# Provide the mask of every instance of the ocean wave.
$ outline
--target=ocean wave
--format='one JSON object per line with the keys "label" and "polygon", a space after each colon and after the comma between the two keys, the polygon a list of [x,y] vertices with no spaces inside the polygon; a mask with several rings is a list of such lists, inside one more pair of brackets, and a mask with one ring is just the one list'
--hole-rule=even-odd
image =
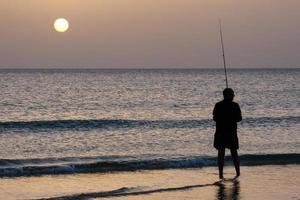
{"label": "ocean wave", "polygon": [[[212,166],[216,166],[216,157],[202,156],[179,157],[167,158],[159,158],[151,157],[147,158],[129,157],[122,157],[115,156],[111,157],[85,157],[55,158],[33,159],[0,159],[0,177],[34,176],[44,175],[61,174],[84,173],[94,173],[101,172],[103,173],[121,171],[152,170],[165,169],[176,169],[195,168]],[[300,164],[300,154],[269,154],[265,155],[241,155],[240,158],[241,165],[247,166],[266,165],[277,165],[296,164]],[[225,160],[231,164],[231,158],[227,156]]]}
{"label": "ocean wave", "polygon": [[29,129],[33,130],[40,129],[92,129],[113,128],[132,128],[141,127],[162,128],[166,128],[164,129],[173,128],[195,127],[200,126],[210,126],[212,121],[210,120],[134,120],[112,119],[100,119],[98,120],[56,120],[50,121],[52,120],[46,121],[20,121],[4,122],[0,123],[0,129]]}
{"label": "ocean wave", "polygon": [[[213,127],[214,123],[212,119],[192,120],[137,120],[115,119],[100,119],[98,120],[59,120],[37,121],[18,121],[0,122],[0,131],[4,132],[3,131],[11,129],[24,129],[34,131],[53,129],[58,130],[83,130],[115,128],[115,129],[130,128],[157,128],[161,129],[182,128],[195,128],[200,127],[204,128]],[[241,122],[242,126],[265,126],[277,124],[284,126],[291,124],[300,124],[300,116],[285,116],[283,117],[268,117],[246,118]]]}

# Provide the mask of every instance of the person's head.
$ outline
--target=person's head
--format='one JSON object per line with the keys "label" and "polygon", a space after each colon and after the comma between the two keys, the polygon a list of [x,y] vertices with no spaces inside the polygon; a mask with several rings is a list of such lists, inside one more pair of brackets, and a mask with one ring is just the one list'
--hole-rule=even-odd
{"label": "person's head", "polygon": [[231,88],[227,88],[223,90],[223,94],[224,100],[227,100],[232,101],[235,95],[234,96],[234,92]]}

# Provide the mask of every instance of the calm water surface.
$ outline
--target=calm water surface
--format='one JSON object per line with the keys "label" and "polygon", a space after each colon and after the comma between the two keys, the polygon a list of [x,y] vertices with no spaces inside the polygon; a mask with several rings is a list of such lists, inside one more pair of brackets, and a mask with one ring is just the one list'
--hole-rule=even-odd
{"label": "calm water surface", "polygon": [[[216,153],[212,146],[214,130],[214,124],[212,120],[212,110],[216,102],[222,99],[222,90],[224,86],[224,76],[222,70],[203,70],[0,70],[0,151],[0,159],[17,159],[83,157],[121,157],[132,156],[136,158],[168,158],[179,156],[212,156]],[[242,70],[229,70],[229,85],[237,92],[235,101],[240,104],[244,120],[239,126],[240,154],[265,154],[300,153],[300,138],[299,134],[300,126],[300,69],[256,69]]]}

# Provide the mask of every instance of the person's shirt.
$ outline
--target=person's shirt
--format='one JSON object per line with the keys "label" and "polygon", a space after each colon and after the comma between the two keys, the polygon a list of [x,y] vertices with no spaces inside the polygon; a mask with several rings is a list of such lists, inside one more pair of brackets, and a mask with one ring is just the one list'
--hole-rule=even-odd
{"label": "person's shirt", "polygon": [[217,122],[216,123],[217,132],[220,131],[232,130],[237,128],[237,124],[236,123],[241,121],[242,119],[241,111],[239,105],[236,103],[232,101],[228,101],[224,100],[217,103],[216,104],[213,111],[213,120]]}

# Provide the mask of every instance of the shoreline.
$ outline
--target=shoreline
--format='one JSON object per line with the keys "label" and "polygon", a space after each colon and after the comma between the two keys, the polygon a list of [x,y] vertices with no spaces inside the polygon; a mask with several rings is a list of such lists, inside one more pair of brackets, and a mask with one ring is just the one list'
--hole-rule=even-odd
{"label": "shoreline", "polygon": [[[192,169],[196,169],[208,167],[217,167],[217,157],[211,156],[191,156],[157,157],[135,157],[109,156],[103,157],[99,157],[70,157],[58,158],[14,159],[0,159],[0,178],[11,177],[26,177],[48,175],[84,174],[121,172],[130,172],[150,170]],[[252,166],[285,165],[300,164],[300,154],[296,153],[292,154],[243,154],[239,156],[241,166]],[[232,158],[228,154],[225,158],[225,165],[232,165]]]}
{"label": "shoreline", "polygon": [[229,199],[233,197],[237,199],[241,197],[244,199],[296,199],[300,197],[300,193],[298,187],[300,184],[300,165],[270,165],[266,166],[249,166],[241,168],[241,176],[236,181],[230,178],[234,178],[234,170],[232,166],[225,167],[224,174],[228,181],[218,184],[217,171],[217,167],[211,167],[195,169],[178,169],[156,170],[148,170],[132,172],[99,173],[91,174],[53,175],[33,177],[4,178],[0,179],[0,199],[12,200],[15,199],[23,200],[28,199],[61,200],[66,199],[70,200],[75,199],[100,199],[104,198],[109,199],[120,198],[128,200],[142,199],[146,200],[169,199],[200,199],[214,199],[218,198]]}

